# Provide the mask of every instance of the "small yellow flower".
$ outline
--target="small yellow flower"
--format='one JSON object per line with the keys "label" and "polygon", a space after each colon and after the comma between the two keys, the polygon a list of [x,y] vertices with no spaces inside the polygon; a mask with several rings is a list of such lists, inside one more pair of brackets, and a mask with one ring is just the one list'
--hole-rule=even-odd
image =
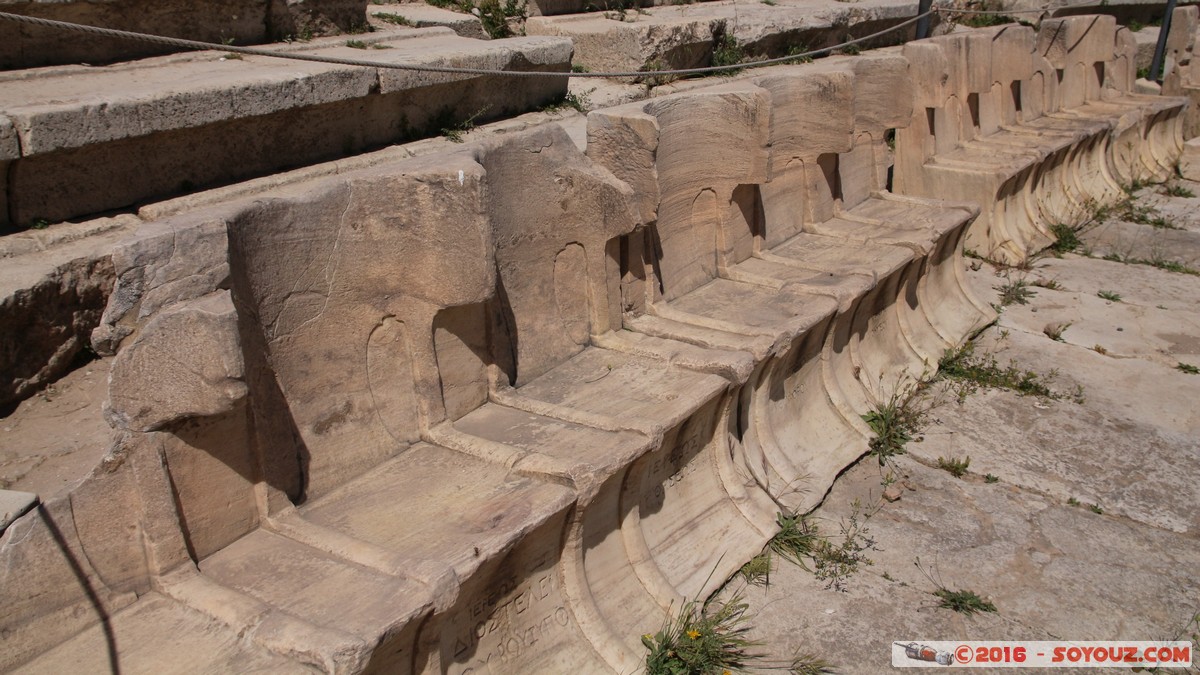
{"label": "small yellow flower", "polygon": [[686,632],[688,637],[693,640],[697,639],[700,635],[700,631],[693,629]]}
{"label": "small yellow flower", "polygon": [[730,670],[724,670],[723,673],[723,675],[732,675]]}

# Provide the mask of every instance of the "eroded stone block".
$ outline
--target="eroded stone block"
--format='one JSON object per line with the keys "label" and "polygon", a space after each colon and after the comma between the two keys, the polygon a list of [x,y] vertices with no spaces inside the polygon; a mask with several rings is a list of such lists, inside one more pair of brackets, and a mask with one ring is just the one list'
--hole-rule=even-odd
{"label": "eroded stone block", "polygon": [[162,311],[150,320],[137,338],[117,355],[110,377],[108,416],[114,426],[135,431],[153,431],[186,418],[214,416],[228,411],[246,395],[245,371],[238,331],[236,314],[228,291],[223,291]]}

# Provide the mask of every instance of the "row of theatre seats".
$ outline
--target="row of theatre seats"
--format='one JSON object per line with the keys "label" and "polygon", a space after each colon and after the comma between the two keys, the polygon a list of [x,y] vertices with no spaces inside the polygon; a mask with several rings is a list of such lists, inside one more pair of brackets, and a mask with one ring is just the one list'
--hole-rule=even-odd
{"label": "row of theatre seats", "polygon": [[[287,187],[143,228],[178,241],[219,241],[204,254],[229,267],[227,282],[181,294],[179,278],[151,283],[136,240],[117,260],[122,284],[113,295],[129,317],[167,286],[177,301],[140,318],[113,363],[109,417],[124,435],[108,461],[71,495],[14,524],[0,552],[8,643],[1,666],[60,673],[119,660],[129,673],[165,654],[182,653],[190,670],[248,669],[347,672],[634,672],[645,657],[640,641],[687,599],[708,595],[773,536],[780,512],[805,512],[818,504],[838,473],[865,453],[872,433],[860,417],[935,369],[939,357],[995,318],[963,285],[963,242],[1003,259],[1021,258],[1048,241],[1047,228],[1117,194],[1122,181],[1169,172],[1178,153],[1179,100],[1132,96],[1132,45],[1105,16],[1048,20],[1039,33],[1018,25],[951,35],[857,56],[765,71],[747,78],[589,114],[586,153],[553,124],[441,153]],[[73,568],[53,551],[74,552]]]}
{"label": "row of theatre seats", "polygon": [[1136,182],[1162,181],[1173,175],[1183,144],[1184,99],[1132,93],[1136,72],[1134,38],[1109,15],[1044,21],[1039,31],[1011,25],[906,44],[904,50],[917,84],[914,123],[897,132],[895,187],[901,193],[971,199],[983,204],[983,212],[968,236],[967,247],[984,256],[1006,263],[1020,262],[1055,240],[1054,225],[1077,225]]}

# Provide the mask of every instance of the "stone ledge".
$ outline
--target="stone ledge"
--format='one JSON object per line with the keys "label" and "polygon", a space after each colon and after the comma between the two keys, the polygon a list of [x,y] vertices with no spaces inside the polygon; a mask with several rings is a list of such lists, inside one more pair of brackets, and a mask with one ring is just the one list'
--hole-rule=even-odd
{"label": "stone ledge", "polygon": [[[633,71],[654,68],[687,68],[710,65],[714,48],[724,35],[732,37],[748,56],[780,56],[799,46],[814,49],[840,43],[849,37],[862,35],[915,16],[918,4],[911,0],[872,0],[850,4],[832,1],[814,3],[801,0],[780,0],[772,5],[723,1],[705,3],[555,17],[532,17],[525,24],[529,35],[556,35],[570,37],[576,46],[575,62],[593,71]],[[910,27],[878,40],[876,44],[895,44],[914,33]]]}
{"label": "stone ledge", "polygon": [[[215,51],[186,56],[173,56],[103,69],[61,68],[8,80],[0,90],[0,162],[8,161],[7,218],[0,213],[0,224],[27,225],[36,219],[61,220],[133,204],[140,201],[335,158],[423,134],[431,124],[434,132],[475,115],[478,121],[529,111],[565,94],[566,78],[525,78],[503,81],[504,86],[479,87],[484,77],[295,62],[263,57],[227,58]],[[336,57],[396,63],[467,66],[499,70],[568,71],[572,50],[569,39],[530,36],[488,41],[465,39],[444,28],[427,28],[364,36],[363,42],[380,48],[358,49],[328,42],[294,47]]]}

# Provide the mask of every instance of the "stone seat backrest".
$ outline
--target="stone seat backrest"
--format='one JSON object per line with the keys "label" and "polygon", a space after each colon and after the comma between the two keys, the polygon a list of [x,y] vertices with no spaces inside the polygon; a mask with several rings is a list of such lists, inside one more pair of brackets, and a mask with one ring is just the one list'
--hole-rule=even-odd
{"label": "stone seat backrest", "polygon": [[[519,386],[541,375],[588,347],[591,337],[620,327],[620,237],[636,230],[641,220],[632,188],[589,160],[558,125],[547,125],[480,146],[476,156],[487,172],[488,206],[495,260],[497,292],[490,308],[490,360],[497,365],[496,384]],[[470,410],[452,410],[452,419]]]}
{"label": "stone seat backrest", "polygon": [[838,156],[853,149],[856,129],[855,100],[855,74],[849,62],[841,61],[801,67],[778,76],[766,76],[755,79],[756,84],[771,93],[770,150],[767,179],[761,187],[764,222],[763,247],[771,248],[804,231],[805,224],[827,220],[835,215],[842,190],[838,174]]}
{"label": "stone seat backrest", "polygon": [[[1112,68],[1117,55],[1116,46],[1116,19],[1107,15],[1088,15],[1045,20],[1038,31],[1037,53],[1049,61],[1056,71],[1059,82],[1059,94],[1062,108],[1071,109],[1102,98],[1108,69]],[[1127,80],[1127,76],[1116,79]],[[1127,64],[1121,71],[1127,71]]]}
{"label": "stone seat backrest", "polygon": [[854,142],[851,150],[840,155],[839,162],[841,208],[850,209],[862,203],[874,192],[888,189],[892,164],[889,136],[899,129],[908,127],[913,122],[913,98],[902,93],[911,91],[914,86],[907,62],[898,51],[882,54],[864,54],[854,59]]}
{"label": "stone seat backrest", "polygon": [[674,300],[718,277],[720,266],[750,256],[753,246],[752,213],[743,213],[742,205],[753,209],[753,187],[765,181],[769,94],[749,83],[736,83],[593,112],[589,117],[588,155],[635,188],[647,229],[644,236],[629,237],[622,243],[623,295],[624,310],[637,314],[649,303]]}
{"label": "stone seat backrest", "polygon": [[[481,304],[495,292],[492,236],[487,220],[485,172],[468,152],[410,160],[287,190],[278,198],[260,198],[245,206],[228,221],[233,296],[240,315],[258,454],[265,482],[285,493],[292,503],[319,496],[419,441],[421,429],[445,418],[434,341],[434,321],[444,309]],[[287,506],[276,498],[273,508]]]}

